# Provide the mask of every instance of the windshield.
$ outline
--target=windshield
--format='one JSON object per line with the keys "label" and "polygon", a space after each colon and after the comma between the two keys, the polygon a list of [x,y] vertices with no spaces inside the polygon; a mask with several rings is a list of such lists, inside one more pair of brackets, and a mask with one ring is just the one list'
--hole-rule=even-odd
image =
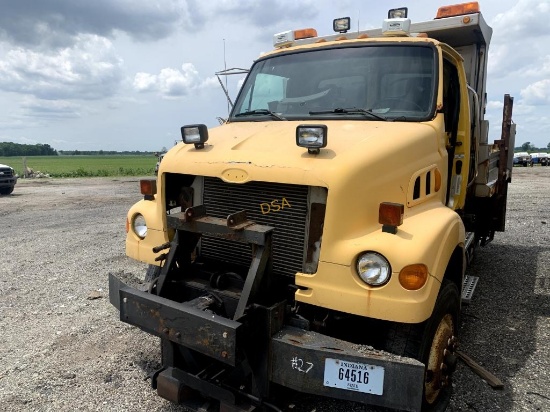
{"label": "windshield", "polygon": [[254,65],[241,90],[231,115],[231,121],[258,121],[275,120],[345,118],[373,120],[426,120],[432,117],[435,99],[436,69],[436,51],[431,45],[402,45],[378,43],[374,45],[364,45],[357,47],[319,49],[275,56],[260,60]]}

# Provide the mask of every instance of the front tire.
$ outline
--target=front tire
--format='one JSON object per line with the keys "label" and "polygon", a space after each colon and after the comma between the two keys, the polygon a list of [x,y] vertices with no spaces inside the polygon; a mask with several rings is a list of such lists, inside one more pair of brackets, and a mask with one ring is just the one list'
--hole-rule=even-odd
{"label": "front tire", "polygon": [[392,324],[389,331],[385,349],[398,355],[415,358],[426,366],[425,373],[422,412],[440,412],[445,411],[449,403],[452,391],[451,378],[456,366],[457,359],[454,353],[456,347],[460,307],[460,296],[456,284],[444,279],[440,289],[432,315],[428,320],[419,324]]}
{"label": "front tire", "polygon": [[457,286],[452,282],[444,280],[441,287],[432,316],[426,321],[425,333],[421,343],[418,359],[426,365],[426,369],[424,386],[423,411],[444,411],[449,403],[452,390],[451,379],[458,359],[454,353],[456,346],[460,306],[460,297]]}

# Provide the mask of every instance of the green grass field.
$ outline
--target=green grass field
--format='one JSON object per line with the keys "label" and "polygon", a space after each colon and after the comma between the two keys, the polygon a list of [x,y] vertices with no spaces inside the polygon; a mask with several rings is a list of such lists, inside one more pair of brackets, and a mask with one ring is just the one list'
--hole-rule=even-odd
{"label": "green grass field", "polygon": [[[48,174],[52,177],[92,177],[115,176],[132,176],[153,175],[157,157],[150,155],[146,156],[114,155],[104,156],[27,156],[27,167],[31,168],[35,172],[39,171]],[[0,164],[5,164],[14,168],[21,177],[23,176],[23,157],[0,157]]]}

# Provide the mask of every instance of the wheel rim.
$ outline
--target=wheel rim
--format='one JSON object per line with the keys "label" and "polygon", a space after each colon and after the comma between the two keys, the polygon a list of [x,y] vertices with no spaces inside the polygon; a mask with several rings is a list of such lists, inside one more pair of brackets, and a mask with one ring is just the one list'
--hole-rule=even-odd
{"label": "wheel rim", "polygon": [[450,384],[450,377],[456,365],[456,357],[454,354],[456,347],[456,339],[454,335],[454,321],[451,314],[446,314],[441,320],[436,330],[430,349],[425,378],[425,399],[428,404],[433,404],[437,399],[442,389]]}

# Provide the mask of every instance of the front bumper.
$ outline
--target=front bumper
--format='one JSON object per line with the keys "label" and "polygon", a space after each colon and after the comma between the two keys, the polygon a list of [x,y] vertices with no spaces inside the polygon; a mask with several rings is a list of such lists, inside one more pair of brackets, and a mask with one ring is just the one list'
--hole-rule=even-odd
{"label": "front bumper", "polygon": [[[162,339],[164,352],[167,348],[182,347],[187,348],[208,358],[223,368],[237,369],[246,364],[245,369],[252,370],[260,396],[247,396],[246,400],[258,405],[269,398],[270,384],[275,383],[299,392],[387,407],[408,411],[419,411],[421,407],[424,379],[424,365],[416,360],[397,356],[285,324],[284,306],[262,307],[238,321],[229,319],[201,310],[186,302],[181,303],[141,291],[127,285],[110,273],[109,278],[109,291],[110,301],[120,312],[120,319]],[[153,385],[161,396],[174,402],[184,404],[192,410],[196,404],[189,400],[188,392],[199,393],[205,398],[214,400],[213,407],[207,411],[252,411],[255,407],[239,401],[243,394],[239,382],[235,382],[234,373],[229,373],[231,380],[223,382],[218,372],[215,378],[205,378],[205,374],[190,373],[174,362],[175,356],[168,356],[168,362],[163,355],[163,368],[153,375]],[[327,358],[384,368],[383,389],[380,395],[325,386],[325,366]],[[195,410],[206,410],[202,402]]]}
{"label": "front bumper", "polygon": [[0,188],[12,187],[16,184],[17,180],[17,177],[6,177],[0,176]]}

